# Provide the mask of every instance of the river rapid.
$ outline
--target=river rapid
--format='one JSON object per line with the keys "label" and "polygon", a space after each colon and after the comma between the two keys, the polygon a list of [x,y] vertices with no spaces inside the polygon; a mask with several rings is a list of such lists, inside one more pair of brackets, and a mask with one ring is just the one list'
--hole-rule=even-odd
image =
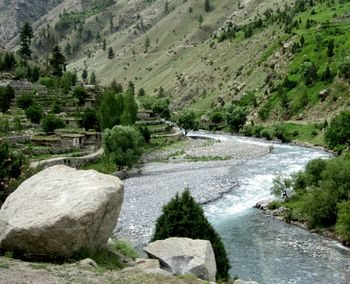
{"label": "river rapid", "polygon": [[284,174],[288,175],[303,169],[308,161],[317,158],[331,158],[330,154],[322,150],[279,144],[272,144],[265,141],[227,135],[211,134],[204,132],[194,132],[189,135],[215,139],[223,141],[233,141],[259,147],[273,147],[270,153],[257,157],[244,160],[168,164],[150,164],[143,175],[125,180],[126,202],[123,206],[118,229],[117,236],[130,239],[137,243],[146,243],[153,232],[155,218],[160,215],[162,205],[185,186],[189,186],[196,200],[201,201],[201,192],[213,193],[209,200],[217,200],[202,206],[210,221],[221,236],[226,248],[231,264],[231,275],[247,280],[253,280],[259,283],[298,283],[302,284],[323,283],[350,283],[350,251],[336,242],[276,219],[263,215],[259,210],[251,208],[259,201],[273,198],[270,193],[273,177],[277,174]]}

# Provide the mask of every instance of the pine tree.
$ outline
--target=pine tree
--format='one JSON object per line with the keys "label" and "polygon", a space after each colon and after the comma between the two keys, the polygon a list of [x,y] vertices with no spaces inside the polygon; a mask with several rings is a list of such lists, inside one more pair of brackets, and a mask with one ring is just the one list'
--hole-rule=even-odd
{"label": "pine tree", "polygon": [[157,219],[156,226],[152,241],[161,240],[171,237],[185,237],[195,239],[204,239],[210,241],[214,250],[217,267],[217,278],[224,280],[230,278],[228,273],[230,268],[229,260],[226,253],[225,248],[218,233],[214,229],[205,216],[202,208],[198,205],[189,192],[187,187],[180,197],[179,193],[166,205],[162,209],[163,214]]}
{"label": "pine tree", "polygon": [[30,48],[31,44],[31,41],[33,37],[33,31],[31,25],[28,23],[24,23],[24,24],[21,29],[20,34],[20,48],[19,53],[22,57],[24,59],[30,59],[31,57],[32,52]]}
{"label": "pine tree", "polygon": [[108,59],[113,59],[115,56],[114,52],[112,47],[110,47],[108,51]]}
{"label": "pine tree", "polygon": [[105,51],[106,49],[106,39],[104,39],[103,42],[102,46],[102,50]]}
{"label": "pine tree", "polygon": [[94,71],[92,71],[90,75],[90,84],[92,85],[96,85],[96,75]]}
{"label": "pine tree", "polygon": [[85,83],[87,80],[88,76],[88,72],[86,68],[85,67],[82,73],[82,79]]}
{"label": "pine tree", "polygon": [[148,53],[148,50],[150,46],[150,40],[148,36],[146,36],[145,43],[145,53]]}
{"label": "pine tree", "polygon": [[210,12],[211,9],[210,2],[209,0],[205,0],[204,4],[204,8],[205,12]]}
{"label": "pine tree", "polygon": [[63,72],[64,70],[65,72],[66,64],[66,60],[59,47],[57,45],[53,48],[50,60],[50,64],[53,70],[53,75],[60,77],[62,76]]}

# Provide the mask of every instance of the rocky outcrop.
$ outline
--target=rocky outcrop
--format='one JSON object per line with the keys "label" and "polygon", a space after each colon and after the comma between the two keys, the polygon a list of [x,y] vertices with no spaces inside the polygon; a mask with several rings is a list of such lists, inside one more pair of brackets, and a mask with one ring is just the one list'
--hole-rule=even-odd
{"label": "rocky outcrop", "polygon": [[0,211],[0,249],[7,251],[11,251],[33,257],[68,257],[83,248],[97,249],[105,245],[117,223],[123,199],[123,184],[118,178],[100,173],[93,170],[81,171],[65,166],[53,166],[33,176],[20,185],[17,190],[7,198]]}
{"label": "rocky outcrop", "polygon": [[148,245],[144,250],[150,258],[154,258],[159,260],[162,267],[175,275],[192,274],[196,275],[199,278],[204,280],[215,281],[216,275],[216,267],[215,256],[210,242],[206,240],[194,240],[187,238],[167,238],[169,239],[156,241]]}
{"label": "rocky outcrop", "polygon": [[22,24],[26,22],[32,23],[36,21],[43,16],[54,7],[64,0],[11,0],[13,1],[5,0],[0,0],[0,45],[4,46],[12,39],[17,35]]}

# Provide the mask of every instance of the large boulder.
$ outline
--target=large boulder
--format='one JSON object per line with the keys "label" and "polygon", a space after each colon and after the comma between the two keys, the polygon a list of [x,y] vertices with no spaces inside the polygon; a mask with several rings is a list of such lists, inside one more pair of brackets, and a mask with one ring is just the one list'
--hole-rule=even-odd
{"label": "large boulder", "polygon": [[21,184],[16,191],[7,198],[0,211],[0,248],[4,251],[11,251],[31,257],[69,257],[83,248],[97,249],[105,245],[117,223],[122,204],[124,191],[122,182],[118,178],[100,173],[93,170],[78,170],[62,165],[48,168],[33,176]]}
{"label": "large boulder", "polygon": [[154,258],[159,260],[163,268],[176,275],[191,274],[195,274],[198,278],[215,282],[216,274],[216,265],[214,252],[211,243],[206,240],[195,240],[187,238],[168,238],[168,239],[156,241],[149,244],[144,250],[150,258]]}

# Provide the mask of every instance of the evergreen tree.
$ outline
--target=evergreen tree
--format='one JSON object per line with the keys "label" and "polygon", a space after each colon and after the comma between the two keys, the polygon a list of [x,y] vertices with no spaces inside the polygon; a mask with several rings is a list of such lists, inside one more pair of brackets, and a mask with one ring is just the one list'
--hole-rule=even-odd
{"label": "evergreen tree", "polygon": [[62,76],[63,72],[64,70],[65,72],[66,64],[66,59],[64,55],[62,53],[59,47],[57,45],[53,48],[50,60],[50,64],[53,70],[53,75],[60,77]]}
{"label": "evergreen tree", "polygon": [[199,26],[201,26],[204,20],[202,15],[200,14],[198,17]]}
{"label": "evergreen tree", "polygon": [[117,82],[114,78],[111,83],[109,88],[113,91],[118,94],[118,93],[122,93],[123,92],[123,88],[121,84],[119,83],[117,83]]}
{"label": "evergreen tree", "polygon": [[211,9],[210,2],[209,0],[205,0],[204,4],[204,8],[205,12],[210,12]]}
{"label": "evergreen tree", "polygon": [[106,39],[104,39],[103,42],[102,46],[102,50],[105,51],[106,49],[106,44],[107,46]]}
{"label": "evergreen tree", "polygon": [[88,72],[86,68],[85,67],[82,73],[82,79],[85,83],[87,80],[88,76]]}
{"label": "evergreen tree", "polygon": [[334,41],[333,39],[329,41],[328,44],[327,51],[327,55],[328,57],[332,57],[334,54]]}
{"label": "evergreen tree", "polygon": [[96,85],[96,75],[94,71],[93,70],[90,74],[90,84],[92,85]]}
{"label": "evergreen tree", "polygon": [[136,102],[134,97],[133,88],[129,87],[125,94],[124,95],[123,99],[124,103],[124,108],[123,113],[121,117],[121,123],[124,125],[131,125],[135,124],[137,118],[138,106]]}
{"label": "evergreen tree", "polygon": [[31,41],[33,37],[33,31],[31,25],[28,23],[23,23],[25,24],[21,27],[20,36],[20,48],[19,53],[23,59],[30,59],[31,57],[32,52],[30,48],[31,46]]}
{"label": "evergreen tree", "polygon": [[115,56],[114,52],[112,47],[110,47],[108,51],[108,59],[113,59]]}
{"label": "evergreen tree", "polygon": [[150,46],[150,40],[148,36],[146,36],[145,43],[145,53],[148,53],[148,50]]}
{"label": "evergreen tree", "polygon": [[140,88],[138,94],[139,99],[140,97],[144,97],[146,94],[144,89],[142,88]]}
{"label": "evergreen tree", "polygon": [[171,237],[186,237],[194,239],[204,239],[210,241],[214,250],[217,267],[217,278],[224,280],[230,278],[228,273],[230,268],[229,260],[226,253],[225,248],[218,233],[214,229],[205,216],[202,208],[196,202],[191,195],[187,188],[181,195],[180,197],[178,193],[167,205],[165,205],[162,210],[163,214],[156,220],[156,226],[152,241],[161,240]]}

